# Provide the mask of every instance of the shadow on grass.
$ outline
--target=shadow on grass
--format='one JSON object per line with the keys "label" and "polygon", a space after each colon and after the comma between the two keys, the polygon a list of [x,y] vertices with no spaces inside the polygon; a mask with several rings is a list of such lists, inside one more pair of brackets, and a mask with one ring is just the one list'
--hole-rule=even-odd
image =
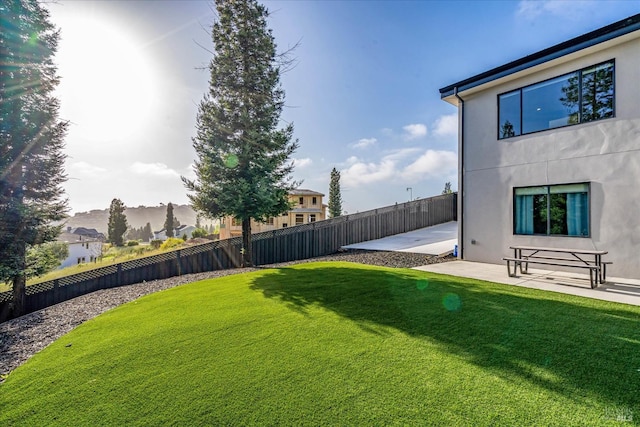
{"label": "shadow on grass", "polygon": [[339,267],[317,265],[304,268],[283,268],[253,279],[251,287],[269,298],[278,299],[297,312],[306,313],[311,306],[318,306],[358,323],[366,331],[379,334],[381,327],[394,328],[415,337],[428,340],[454,356],[462,358],[508,380],[525,381],[580,401],[595,397],[599,403],[640,410],[640,308],[453,277],[399,269],[395,270],[343,265]]}

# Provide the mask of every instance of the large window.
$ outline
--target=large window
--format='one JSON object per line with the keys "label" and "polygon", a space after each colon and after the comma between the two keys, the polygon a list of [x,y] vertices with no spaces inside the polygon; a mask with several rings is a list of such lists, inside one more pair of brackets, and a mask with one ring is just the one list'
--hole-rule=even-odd
{"label": "large window", "polygon": [[614,60],[548,80],[503,94],[498,96],[499,111],[498,138],[502,139],[549,129],[614,117]]}
{"label": "large window", "polygon": [[589,183],[584,183],[573,184],[517,188],[514,191],[514,233],[525,235],[552,235],[589,237]]}

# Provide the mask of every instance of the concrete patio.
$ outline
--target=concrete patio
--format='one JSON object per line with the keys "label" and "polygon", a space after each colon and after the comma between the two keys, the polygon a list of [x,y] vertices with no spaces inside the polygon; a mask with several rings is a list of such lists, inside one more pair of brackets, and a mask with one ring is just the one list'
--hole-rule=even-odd
{"label": "concrete patio", "polygon": [[[614,277],[607,277],[607,283],[599,285],[596,289],[591,289],[588,275],[559,271],[535,269],[530,268],[529,273],[515,277],[509,277],[505,264],[489,264],[465,261],[453,261],[416,267],[419,270],[489,281],[497,283],[519,286],[634,305],[640,305],[640,280],[629,279]],[[451,252],[457,243],[457,222],[453,221],[446,223],[380,239],[346,246],[342,249],[354,249],[407,252],[435,255],[440,255]]]}
{"label": "concrete patio", "polygon": [[506,265],[491,264],[463,261],[448,262],[417,267],[415,269],[425,271],[462,277],[484,280],[499,283],[568,294],[633,305],[640,305],[640,280],[611,277],[607,277],[607,283],[599,285],[595,290],[590,288],[588,275],[577,274],[559,271],[529,269],[529,274],[523,274],[516,277],[508,276]]}

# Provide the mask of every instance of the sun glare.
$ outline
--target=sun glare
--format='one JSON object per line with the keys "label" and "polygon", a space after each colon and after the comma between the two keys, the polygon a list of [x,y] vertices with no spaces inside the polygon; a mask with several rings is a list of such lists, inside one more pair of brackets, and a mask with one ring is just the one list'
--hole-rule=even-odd
{"label": "sun glare", "polygon": [[[56,23],[60,28],[62,38],[57,56],[59,74],[62,78],[59,88],[63,118],[71,120],[78,132],[92,139],[111,140],[135,136],[141,133],[151,117],[155,106],[154,68],[144,50],[140,48],[142,42],[134,38],[129,32],[106,20],[100,20],[94,17],[79,17],[75,15],[65,17]],[[81,108],[73,107],[65,108],[66,105],[81,105]]]}

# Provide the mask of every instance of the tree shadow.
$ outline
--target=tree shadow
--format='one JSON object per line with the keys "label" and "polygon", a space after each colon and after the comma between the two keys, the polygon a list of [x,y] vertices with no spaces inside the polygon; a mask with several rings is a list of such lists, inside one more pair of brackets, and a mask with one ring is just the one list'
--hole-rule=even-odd
{"label": "tree shadow", "polygon": [[281,301],[291,309],[306,315],[312,306],[319,306],[357,323],[363,330],[382,335],[390,328],[430,341],[451,354],[462,358],[503,378],[527,381],[580,402],[589,396],[597,396],[599,401],[613,406],[640,409],[640,311],[635,307],[567,296],[562,294],[538,292],[510,286],[401,269],[393,270],[345,264],[339,266],[319,264],[277,269],[252,279],[251,289],[262,292],[265,297]]}

